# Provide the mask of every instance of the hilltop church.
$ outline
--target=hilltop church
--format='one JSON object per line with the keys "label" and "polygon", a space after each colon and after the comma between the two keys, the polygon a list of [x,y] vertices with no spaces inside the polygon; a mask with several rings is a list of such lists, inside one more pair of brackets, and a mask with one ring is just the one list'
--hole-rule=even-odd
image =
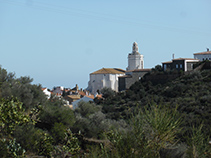
{"label": "hilltop church", "polygon": [[151,70],[149,69],[144,69],[144,64],[143,55],[141,55],[138,51],[138,44],[134,41],[132,48],[132,52],[128,54],[128,66],[126,70],[127,71],[117,68],[103,68],[94,72],[93,71],[90,75],[90,79],[88,83],[88,87],[87,90],[94,94],[99,90],[100,90],[105,87],[111,88],[112,90],[117,91],[115,92],[120,91],[128,89],[132,84],[141,78],[145,74]]}

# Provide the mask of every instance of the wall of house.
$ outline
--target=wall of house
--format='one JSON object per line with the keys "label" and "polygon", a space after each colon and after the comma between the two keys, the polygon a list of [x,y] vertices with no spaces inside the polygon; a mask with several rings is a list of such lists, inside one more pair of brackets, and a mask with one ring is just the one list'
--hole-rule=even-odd
{"label": "wall of house", "polygon": [[171,70],[171,64],[173,63],[163,63],[162,66],[164,71],[169,70]]}
{"label": "wall of house", "polygon": [[211,60],[211,54],[196,54],[195,56],[194,54],[194,59],[199,59],[201,61],[207,60]]}
{"label": "wall of house", "polygon": [[185,71],[185,67],[184,60],[173,60],[171,67],[171,69],[173,69]]}
{"label": "wall of house", "polygon": [[47,97],[49,99],[51,95],[51,91],[50,93],[47,89],[47,87],[43,92]]}
{"label": "wall of house", "polygon": [[189,71],[193,70],[193,64],[194,66],[195,62],[188,62],[186,67],[186,71]]}

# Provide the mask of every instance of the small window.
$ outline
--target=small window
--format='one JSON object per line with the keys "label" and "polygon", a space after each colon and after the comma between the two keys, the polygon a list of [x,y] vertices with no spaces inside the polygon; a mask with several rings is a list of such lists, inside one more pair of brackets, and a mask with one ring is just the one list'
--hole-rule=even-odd
{"label": "small window", "polygon": [[166,69],[167,65],[165,63],[164,66],[164,72]]}
{"label": "small window", "polygon": [[191,69],[193,69],[193,64],[191,64]]}
{"label": "small window", "polygon": [[180,64],[180,68],[184,67],[182,66],[184,65]]}
{"label": "small window", "polygon": [[178,68],[178,64],[176,64],[176,68]]}

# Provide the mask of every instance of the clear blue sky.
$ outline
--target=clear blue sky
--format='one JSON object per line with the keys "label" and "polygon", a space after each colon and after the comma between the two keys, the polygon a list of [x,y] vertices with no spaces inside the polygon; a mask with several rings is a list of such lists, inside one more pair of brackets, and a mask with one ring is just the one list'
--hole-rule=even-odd
{"label": "clear blue sky", "polygon": [[109,0],[79,0],[75,1],[71,0],[0,0],[0,65],[10,72],[15,72],[17,77],[24,76],[29,76],[34,79],[35,84],[41,83],[43,87],[53,88],[55,86],[74,87],[76,83],[82,88],[87,88],[90,73],[102,68],[119,68],[126,69],[127,65],[127,57],[132,49],[132,42],[137,41],[139,48],[139,52],[144,55],[144,68],[151,68],[162,62],[171,60],[174,52],[175,58],[182,57],[193,57],[193,53],[205,51],[208,46],[211,50],[211,0]]}

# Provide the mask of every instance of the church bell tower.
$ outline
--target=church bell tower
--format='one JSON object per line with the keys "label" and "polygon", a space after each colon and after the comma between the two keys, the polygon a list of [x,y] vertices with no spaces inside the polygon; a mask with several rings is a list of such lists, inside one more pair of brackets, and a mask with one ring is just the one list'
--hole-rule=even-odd
{"label": "church bell tower", "polygon": [[138,44],[135,42],[134,41],[132,48],[132,53],[129,53],[128,58],[128,64],[127,71],[132,70],[139,69],[143,69],[144,67],[143,55],[141,55],[138,51]]}

